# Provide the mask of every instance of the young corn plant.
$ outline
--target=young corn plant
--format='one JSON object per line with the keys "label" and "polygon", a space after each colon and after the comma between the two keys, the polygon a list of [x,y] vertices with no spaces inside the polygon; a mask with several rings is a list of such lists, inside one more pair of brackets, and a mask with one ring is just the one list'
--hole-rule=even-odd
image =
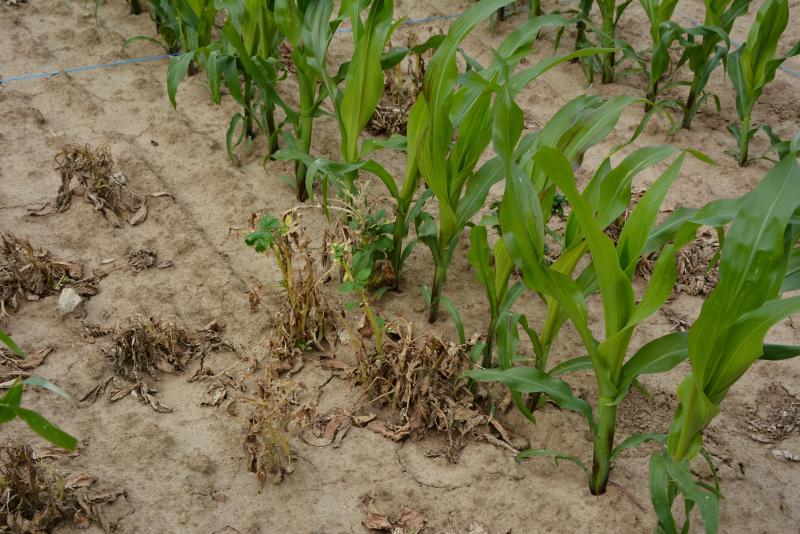
{"label": "young corn plant", "polygon": [[[325,96],[320,88],[322,69],[326,68],[328,46],[342,19],[331,20],[333,5],[332,0],[275,0],[275,21],[280,32],[285,36],[291,48],[291,57],[294,65],[299,99],[298,109],[288,113],[288,119],[294,130],[294,138],[286,138],[289,145],[303,154],[310,155],[313,123]],[[307,184],[307,165],[302,161],[295,158],[295,184],[298,201],[305,201],[309,195]]]}
{"label": "young corn plant", "polygon": [[267,140],[267,158],[277,150],[279,129],[275,119],[276,106],[288,109],[276,90],[279,74],[278,45],[282,37],[277,30],[271,3],[252,0],[241,2],[227,0],[218,4],[225,6],[228,18],[222,28],[220,39],[205,47],[194,50],[173,59],[170,64],[167,80],[168,95],[174,108],[177,88],[193,62],[199,62],[206,72],[211,99],[216,104],[221,104],[221,91],[224,86],[242,108],[242,112],[232,115],[226,135],[226,147],[230,160],[236,160],[232,149],[246,139],[250,143],[255,137],[257,129],[263,132]]}
{"label": "young corn plant", "polygon": [[705,15],[703,25],[685,30],[687,37],[680,63],[687,63],[693,74],[688,95],[683,108],[682,128],[690,129],[693,118],[709,97],[713,97],[719,109],[718,97],[705,90],[712,73],[726,58],[730,47],[729,34],[734,23],[739,16],[747,13],[751,0],[705,0]]}
{"label": "young corn plant", "polygon": [[[150,0],[151,10],[151,16],[155,22],[157,31],[166,42],[166,46],[170,53],[182,52],[186,53],[209,45],[213,40],[213,30],[218,10],[214,0]],[[194,75],[196,68],[191,66],[189,72]]]}
{"label": "young corn plant", "polygon": [[[618,218],[630,202],[632,178],[639,170],[674,155],[676,150],[668,146],[639,148],[614,169],[606,160],[582,193],[578,191],[570,163],[556,148],[542,147],[534,157],[535,164],[566,196],[572,207],[565,234],[564,252],[552,266],[544,262],[544,220],[536,189],[516,171],[506,182],[506,191],[500,209],[500,221],[504,240],[515,263],[522,271],[525,284],[537,293],[557,301],[549,310],[543,333],[570,320],[578,332],[588,355],[563,362],[548,373],[541,368],[523,367],[495,370],[476,370],[468,374],[474,379],[503,382],[514,392],[546,394],[555,404],[584,414],[594,435],[594,451],[591,471],[579,459],[544,450],[532,450],[521,453],[521,457],[550,456],[572,460],[587,471],[591,493],[597,495],[604,493],[614,457],[624,450],[653,437],[647,434],[632,436],[615,447],[616,408],[640,375],[669,370],[686,357],[685,351],[676,353],[675,346],[680,344],[682,334],[673,334],[647,344],[626,360],[631,339],[637,325],[656,312],[669,296],[677,276],[675,256],[681,247],[693,239],[696,227],[687,228],[661,247],[652,280],[638,304],[634,296],[632,279],[663,200],[679,173],[686,152],[681,152],[654,183],[631,213],[616,244],[603,230]],[[587,403],[573,396],[568,385],[558,377],[569,371],[588,368],[594,371],[598,387],[597,415]],[[597,291],[601,294],[605,327],[605,339],[597,340],[589,329],[586,296]],[[587,252],[592,262],[576,279],[572,279],[572,270]]]}
{"label": "young corn plant", "polygon": [[[37,412],[20,406],[25,385],[36,386],[47,389],[69,400],[70,398],[66,393],[55,385],[39,377],[31,376],[24,380],[15,381],[0,399],[0,425],[7,423],[18,417],[25,422],[31,430],[52,444],[70,451],[74,451],[78,443],[76,439],[53,424]],[[7,347],[17,356],[24,358],[25,354],[7,333],[0,329],[0,342]]]}
{"label": "young corn plant", "polygon": [[[707,533],[716,533],[719,529],[719,489],[693,480],[690,463],[702,450],[704,430],[719,412],[721,403],[730,389],[759,358],[769,360],[790,358],[800,354],[800,346],[766,346],[763,339],[773,325],[800,311],[800,296],[785,296],[798,288],[797,272],[800,198],[796,193],[800,187],[800,168],[795,157],[787,157],[776,164],[752,193],[739,206],[722,246],[719,282],[703,304],[700,314],[689,330],[683,350],[687,351],[692,370],[677,389],[679,403],[662,452],[650,458],[650,486],[651,498],[658,520],[657,533],[666,534],[688,531],[691,510],[697,505]],[[685,513],[683,526],[677,526],[671,507],[679,495],[683,497]]]}
{"label": "young corn plant", "polygon": [[[533,157],[540,147],[547,146],[557,147],[574,166],[579,165],[586,150],[606,137],[614,127],[625,107],[636,100],[631,97],[620,97],[604,102],[600,97],[583,95],[570,102],[557,112],[541,130],[530,133],[520,140],[512,155],[505,151],[498,151],[500,159],[518,167],[531,181],[538,192],[545,226],[553,213],[557,194],[556,188],[534,164]],[[503,239],[498,239],[493,247],[489,246],[485,224],[472,227],[470,235],[470,247],[468,258],[478,280],[484,287],[489,305],[489,323],[483,353],[482,367],[487,368],[491,366],[492,353],[498,326],[520,293],[522,285],[518,283],[509,288],[509,281],[514,265]],[[545,369],[549,349],[559,330],[556,302],[544,297],[548,310],[548,321],[541,337],[532,341],[536,351],[535,366],[541,370]],[[504,142],[499,138],[507,130],[500,125],[513,115],[517,125],[522,116],[513,101],[506,99],[506,103],[513,108],[510,114],[495,113],[495,146],[502,147]],[[495,224],[499,223],[495,215],[488,220]],[[504,334],[510,339],[513,334]]]}
{"label": "young corn plant", "polygon": [[493,137],[505,143],[502,133],[493,134],[493,117],[499,110],[493,96],[501,87],[510,99],[530,82],[551,68],[565,61],[606,51],[602,49],[589,48],[564,55],[550,57],[531,67],[515,72],[517,65],[530,50],[531,44],[543,26],[564,26],[564,18],[550,15],[531,19],[507,37],[495,53],[495,60],[490,66],[466,74],[459,83],[456,59],[459,44],[479,22],[488,17],[494,9],[507,4],[508,0],[491,0],[475,5],[455,22],[429,63],[424,82],[424,90],[418,99],[419,112],[427,117],[427,124],[419,134],[419,172],[438,202],[439,214],[438,225],[430,214],[422,213],[416,222],[417,237],[431,249],[435,267],[428,320],[433,323],[437,318],[440,300],[453,252],[466,225],[483,205],[490,187],[502,178],[502,162],[495,158],[478,167],[478,161]]}
{"label": "young corn plant", "polygon": [[[623,0],[619,3],[613,0],[579,0],[579,13],[576,19],[577,34],[575,46],[576,50],[587,47],[591,45],[586,32],[588,27],[595,35],[599,45],[608,49],[600,58],[589,57],[582,60],[590,84],[594,79],[595,71],[600,71],[602,83],[606,84],[614,81],[618,53],[622,51],[624,57],[628,57],[641,66],[641,60],[631,46],[616,36],[616,29],[620,19],[626,8],[631,4],[632,0]],[[601,23],[599,27],[591,21],[591,9],[593,4],[596,4],[601,16]]]}
{"label": "young corn plant", "polygon": [[729,130],[737,141],[737,157],[740,166],[745,166],[749,161],[749,145],[750,141],[759,128],[751,128],[752,111],[765,86],[774,79],[777,70],[785,60],[800,53],[800,41],[782,56],[777,56],[777,47],[789,20],[789,11],[788,0],[766,0],[758,11],[755,21],[749,32],[747,41],[728,58],[727,69],[736,93],[736,107],[740,124],[730,124]]}
{"label": "young corn plant", "polygon": [[647,72],[648,82],[646,97],[648,101],[646,105],[647,111],[656,102],[659,92],[659,86],[665,77],[671,73],[671,58],[669,52],[671,45],[680,38],[683,31],[679,25],[670,20],[677,5],[677,0],[639,0],[649,20],[652,51],[650,65]]}

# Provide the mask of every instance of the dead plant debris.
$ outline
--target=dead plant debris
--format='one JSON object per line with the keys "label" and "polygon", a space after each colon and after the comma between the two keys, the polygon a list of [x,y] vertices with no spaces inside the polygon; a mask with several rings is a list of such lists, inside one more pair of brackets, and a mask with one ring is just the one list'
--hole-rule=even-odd
{"label": "dead plant debris", "polygon": [[[385,77],[385,88],[381,99],[367,125],[367,129],[371,134],[389,136],[395,134],[406,135],[407,129],[408,115],[418,96],[422,92],[424,75],[426,70],[425,59],[423,55],[411,54],[407,61],[399,63],[388,72]],[[408,48],[411,48],[417,44],[417,36],[412,32],[408,39]]]}
{"label": "dead plant debris", "polygon": [[113,402],[132,395],[158,412],[171,412],[170,408],[161,403],[155,396],[157,389],[146,381],[146,376],[156,382],[164,372],[183,372],[191,361],[199,360],[201,365],[207,353],[219,350],[236,350],[233,346],[222,338],[223,326],[214,320],[201,330],[191,331],[179,327],[173,322],[163,319],[158,320],[137,315],[118,324],[111,333],[113,344],[101,350],[114,363],[112,372],[80,400],[94,402],[104,391],[108,390],[108,400]]}
{"label": "dead plant debris", "polygon": [[34,248],[29,241],[15,236],[9,232],[4,232],[0,244],[0,316],[8,315],[6,309],[17,310],[19,303],[19,296],[29,301],[35,301],[41,298],[58,293],[65,287],[72,287],[80,296],[89,297],[97,294],[97,282],[108,274],[108,271],[95,271],[90,273],[78,262],[55,260],[48,250]]}
{"label": "dead plant debris", "polygon": [[64,476],[51,466],[36,458],[30,446],[6,445],[0,448],[0,516],[3,518],[0,533],[33,533],[50,532],[56,527],[68,524],[78,528],[86,528],[92,523],[96,523],[107,532],[115,526],[109,522],[104,513],[105,506],[116,501],[121,496],[125,496],[125,492],[120,490],[103,492],[91,490],[95,478],[85,474],[75,474]]}
{"label": "dead plant debris", "polygon": [[151,249],[144,248],[138,249],[128,254],[127,261],[134,275],[142,271],[153,268],[162,269],[173,267],[173,262],[169,260],[166,260],[159,262],[157,252]]}
{"label": "dead plant debris", "polygon": [[281,482],[284,476],[294,472],[293,458],[290,442],[291,436],[309,425],[313,419],[316,407],[307,397],[306,386],[289,378],[281,378],[279,374],[280,363],[273,360],[265,366],[264,375],[256,383],[254,395],[240,395],[228,405],[228,414],[244,423],[246,428],[245,433],[244,447],[248,457],[248,470],[255,474],[262,486],[268,481],[276,484]]}
{"label": "dead plant debris", "polygon": [[[692,296],[704,296],[709,294],[717,284],[719,277],[719,264],[718,259],[719,243],[712,233],[705,231],[696,239],[680,250],[677,259],[677,281],[673,294],[683,293]],[[650,278],[656,257],[652,255],[641,260],[637,269],[637,273],[647,280]]]}
{"label": "dead plant debris", "polygon": [[175,198],[169,193],[163,192],[144,194],[133,191],[128,185],[126,177],[121,172],[114,169],[115,165],[108,147],[93,148],[89,145],[81,147],[66,144],[55,157],[61,180],[54,207],[48,204],[40,208],[30,210],[31,215],[48,215],[54,212],[63,212],[69,209],[73,194],[80,194],[98,211],[102,212],[108,223],[115,227],[121,227],[125,221],[132,226],[143,223],[147,216],[147,203],[150,198],[163,197]]}
{"label": "dead plant debris", "polygon": [[367,529],[376,531],[389,532],[393,534],[413,534],[421,532],[425,527],[427,520],[426,516],[422,513],[406,506],[402,505],[398,513],[390,515],[383,512],[376,506],[374,497],[368,495],[364,495],[361,502],[362,508],[367,517],[362,523]]}
{"label": "dead plant debris", "polygon": [[[318,263],[311,247],[311,241],[304,228],[297,223],[292,211],[283,215],[280,220],[272,219],[272,226],[263,228],[253,234],[269,245],[263,245],[273,256],[281,271],[283,294],[275,301],[275,330],[269,342],[270,355],[284,363],[282,369],[298,371],[302,363],[302,353],[307,350],[329,351],[333,346],[337,337],[338,314],[333,309],[322,288],[323,283],[330,277],[330,269]],[[260,301],[260,292],[255,298],[251,293],[251,309],[255,306],[254,301]]]}
{"label": "dead plant debris", "polygon": [[21,357],[10,350],[5,348],[0,348],[0,389],[10,386],[17,379],[24,379],[29,377],[32,371],[42,364],[50,353],[54,350],[54,346],[47,346],[42,348],[28,353],[25,357]]}
{"label": "dead plant debris", "polygon": [[792,395],[781,384],[773,383],[760,392],[757,403],[747,409],[747,414],[742,425],[748,432],[748,437],[754,441],[761,443],[772,443],[782,441],[800,427],[800,399]]}
{"label": "dead plant debris", "polygon": [[431,429],[447,433],[451,446],[460,448],[461,437],[485,420],[478,410],[472,394],[460,375],[470,367],[469,347],[445,341],[428,332],[415,338],[411,323],[403,321],[387,323],[384,341],[384,355],[382,359],[368,362],[360,362],[362,381],[365,385],[366,404],[375,402],[389,405],[400,417],[393,422],[374,421],[369,427],[397,442],[410,435],[415,440]]}

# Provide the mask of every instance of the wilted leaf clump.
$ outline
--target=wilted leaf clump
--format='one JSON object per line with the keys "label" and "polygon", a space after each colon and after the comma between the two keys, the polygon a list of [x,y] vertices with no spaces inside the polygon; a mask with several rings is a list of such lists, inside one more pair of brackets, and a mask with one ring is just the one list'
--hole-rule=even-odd
{"label": "wilted leaf clump", "polygon": [[103,349],[103,353],[113,361],[113,372],[80,400],[94,402],[104,390],[108,390],[108,399],[113,402],[130,395],[149,405],[157,412],[170,412],[171,408],[164,405],[153,396],[158,390],[146,380],[157,381],[163,372],[183,372],[191,361],[199,360],[201,364],[207,352],[219,350],[233,350],[233,346],[221,338],[223,328],[215,321],[198,331],[192,331],[181,328],[169,320],[158,320],[137,315],[116,326],[111,333],[113,344]]}
{"label": "wilted leaf clump", "polygon": [[124,495],[124,491],[98,492],[91,490],[95,478],[82,474],[65,477],[43,461],[36,459],[30,447],[18,445],[6,445],[0,448],[0,524],[0,532],[21,533],[51,532],[56,527],[66,524],[85,529],[93,521],[106,531],[112,528],[102,513],[103,506],[114,501],[120,496]]}
{"label": "wilted leaf clump", "polygon": [[144,221],[147,215],[147,202],[150,197],[172,196],[168,193],[141,194],[133,191],[128,186],[126,177],[119,171],[114,170],[114,162],[109,149],[105,147],[94,149],[88,145],[81,147],[69,145],[63,147],[56,156],[56,160],[61,179],[61,184],[58,191],[55,207],[58,212],[66,211],[70,207],[73,194],[80,194],[98,210],[103,213],[111,226],[121,227],[124,221],[133,226]]}
{"label": "wilted leaf clump", "polygon": [[34,300],[58,293],[64,287],[73,287],[80,296],[91,296],[97,293],[96,283],[108,273],[102,272],[95,272],[86,276],[83,266],[76,262],[61,261],[54,259],[48,250],[35,248],[26,240],[7,232],[2,235],[0,243],[0,316],[6,315],[6,307],[14,311],[19,305],[18,297],[22,297],[28,300]]}
{"label": "wilted leaf clump", "polygon": [[289,378],[281,378],[278,373],[279,365],[274,361],[266,367],[264,376],[256,382],[254,395],[243,395],[229,405],[228,410],[229,414],[242,420],[246,424],[245,443],[245,450],[248,456],[248,470],[255,474],[263,486],[268,480],[278,484],[285,474],[293,472],[293,460],[289,440],[291,435],[310,424],[315,414],[315,404],[304,398],[306,389],[304,385]]}
{"label": "wilted leaf clump", "polygon": [[324,294],[321,286],[331,273],[318,264],[310,247],[311,242],[304,229],[297,224],[290,212],[279,219],[269,216],[262,217],[257,228],[246,236],[245,242],[258,252],[272,255],[282,274],[281,285],[285,292],[275,303],[276,328],[270,342],[271,355],[283,361],[297,361],[305,350],[328,350],[336,339],[337,316]]}
{"label": "wilted leaf clump", "polygon": [[447,433],[451,440],[466,432],[471,416],[483,420],[475,408],[473,396],[461,375],[469,368],[470,361],[467,347],[443,340],[428,332],[414,338],[412,326],[408,323],[391,323],[387,325],[384,341],[384,357],[369,364],[365,385],[367,398],[371,401],[379,401],[388,405],[399,414],[395,423],[384,422],[379,432],[397,441],[410,435],[414,438],[418,438],[427,431],[434,430]]}

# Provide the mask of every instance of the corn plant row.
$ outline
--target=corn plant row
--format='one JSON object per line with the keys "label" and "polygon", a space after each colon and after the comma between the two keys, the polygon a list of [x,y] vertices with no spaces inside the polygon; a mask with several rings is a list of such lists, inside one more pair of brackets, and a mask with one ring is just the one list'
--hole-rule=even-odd
{"label": "corn plant row", "polygon": [[[740,198],[716,200],[699,209],[679,208],[659,223],[660,210],[687,157],[711,166],[715,162],[699,151],[667,145],[645,146],[621,155],[617,146],[593,169],[583,189],[574,175],[586,152],[609,136],[624,111],[633,105],[654,104],[676,66],[670,64],[669,48],[677,41],[684,49],[678,66],[687,64],[694,77],[684,109],[685,127],[710,94],[704,89],[715,67],[725,61],[737,94],[739,159],[746,164],[753,105],[783,60],[800,50],[775,55],[788,15],[786,0],[765,0],[744,46],[728,55],[733,20],[746,12],[750,0],[708,0],[704,25],[686,30],[671,21],[676,0],[642,0],[654,45],[647,98],[580,96],[559,109],[542,128],[524,134],[524,113],[516,101],[518,94],[551,68],[574,59],[598,65],[606,82],[611,80],[618,52],[631,57],[632,50],[614,37],[614,29],[629,2],[599,4],[603,26],[590,26],[591,3],[582,3],[579,15],[551,14],[531,18],[507,34],[485,66],[461,51],[462,42],[481,24],[513,0],[481,0],[455,21],[446,32],[412,49],[385,49],[396,27],[392,0],[342,1],[336,15],[331,0],[220,1],[214,4],[228,15],[217,40],[200,39],[199,22],[207,4],[173,0],[197,16],[178,16],[180,35],[199,43],[171,63],[167,84],[173,104],[178,84],[197,63],[206,73],[213,101],[219,102],[223,85],[243,108],[229,124],[227,150],[262,131],[268,140],[268,152],[276,159],[295,162],[298,199],[304,200],[319,184],[326,213],[334,196],[347,207],[345,222],[356,226],[362,175],[372,175],[382,183],[394,203],[394,213],[369,212],[355,242],[334,245],[335,259],[346,274],[342,290],[355,292],[376,336],[375,361],[380,361],[383,321],[369,303],[384,288],[371,287],[378,259],[390,265],[394,287],[417,240],[429,249],[433,267],[427,319],[436,322],[441,302],[447,306],[464,338],[456,307],[445,297],[447,274],[462,236],[469,233],[468,260],[488,299],[485,336],[469,375],[472,380],[499,382],[509,387],[515,406],[532,422],[546,400],[584,416],[593,437],[592,462],[545,448],[524,451],[519,458],[550,457],[571,460],[586,471],[590,493],[603,495],[619,454],[646,441],[660,441],[664,448],[651,459],[650,490],[660,532],[686,531],[689,511],[698,507],[707,532],[718,531],[720,489],[694,481],[688,463],[702,452],[702,432],[716,414],[728,390],[757,359],[786,359],[800,354],[800,347],[764,344],[768,328],[800,309],[800,297],[782,296],[800,287],[800,196],[800,136],[775,144],[781,158],[754,191]],[[677,283],[676,257],[703,227],[715,228],[720,239],[720,279],[688,333],[671,333],[632,348],[632,341],[644,322],[663,307]],[[693,369],[678,388],[679,405],[671,429],[616,439],[617,407],[643,375],[668,372],[688,359]],[[408,55],[433,49],[422,88],[409,113],[407,135],[378,140],[361,136],[384,91],[384,72]],[[528,64],[526,60],[543,30],[559,33],[578,24],[577,50]],[[317,158],[312,148],[313,119],[326,113],[335,117],[341,141],[336,159]],[[549,354],[567,322],[578,332],[584,354],[553,366]],[[330,72],[327,56],[334,35],[346,23],[354,46],[353,59]],[[597,395],[593,404],[575,396],[566,378],[578,369],[594,374]],[[405,172],[396,177],[372,156],[383,148],[405,153]],[[634,179],[644,171],[659,168],[658,176],[627,216]],[[515,310],[516,301],[532,297],[545,306],[545,319],[539,326]],[[652,274],[639,299],[633,287],[638,263],[643,257],[656,257]],[[571,207],[562,231],[553,231],[547,223],[564,201]],[[291,75],[299,95],[295,108],[278,88]],[[671,515],[672,504],[682,496],[687,514],[683,527]],[[487,207],[488,190],[499,183],[504,187],[500,205]],[[562,246],[556,257],[548,254],[546,237],[555,233]],[[586,301],[597,294],[602,305],[598,318],[591,315]],[[519,355],[521,333],[531,342],[533,355]],[[293,69],[282,62],[281,43],[289,43]],[[603,322],[602,336],[589,328],[595,319]],[[606,233],[611,224],[622,225],[617,238]],[[601,46],[590,46],[589,31]]]}

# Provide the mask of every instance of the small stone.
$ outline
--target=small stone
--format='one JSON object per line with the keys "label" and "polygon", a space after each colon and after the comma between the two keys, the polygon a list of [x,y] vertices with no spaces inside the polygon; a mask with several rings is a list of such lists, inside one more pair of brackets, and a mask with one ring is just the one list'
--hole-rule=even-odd
{"label": "small stone", "polygon": [[75,310],[82,301],[82,299],[74,288],[68,287],[61,290],[58,302],[58,309],[61,315],[64,316]]}

